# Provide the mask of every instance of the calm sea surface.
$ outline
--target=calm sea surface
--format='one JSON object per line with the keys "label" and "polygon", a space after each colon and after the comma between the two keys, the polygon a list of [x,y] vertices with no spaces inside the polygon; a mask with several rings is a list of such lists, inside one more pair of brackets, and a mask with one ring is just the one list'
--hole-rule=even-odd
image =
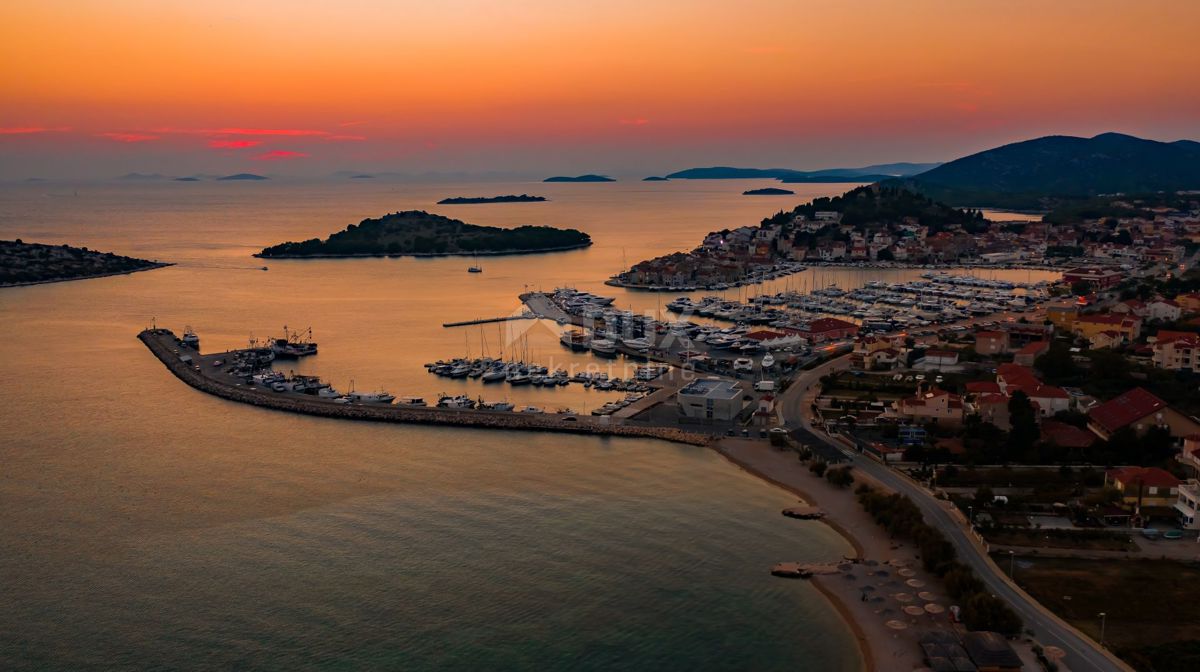
{"label": "calm sea surface", "polygon": [[[524,289],[570,285],[616,297],[619,307],[652,312],[669,298],[608,288],[601,281],[639,259],[694,246],[706,231],[747,224],[814,196],[841,193],[846,185],[801,185],[795,198],[741,197],[749,182],[410,185],[362,180],[333,183],[28,184],[0,186],[0,238],[77,245],[177,263],[175,267],[127,276],[0,290],[0,669],[388,669],[421,670],[756,669],[857,670],[861,659],[834,611],[807,583],[773,580],[765,570],[778,559],[835,559],[849,547],[824,526],[788,521],[777,513],[794,499],[742,473],[709,451],[663,443],[347,423],[255,409],[206,396],[173,379],[134,337],[144,326],[194,327],[206,352],[311,325],[321,354],[294,366],[346,388],[379,388],[434,400],[440,391],[583,411],[613,397],[572,386],[548,391],[436,379],[421,363],[466,354],[516,355],[552,366],[598,365],[559,347],[553,325],[443,329],[442,322],[510,314]],[[597,244],[576,252],[482,259],[484,274],[467,274],[463,258],[266,261],[248,256],[267,244],[325,235],[367,217],[414,207],[491,225],[545,224],[583,229]],[[915,277],[916,272],[819,271],[774,282],[773,289]],[[442,196],[524,193],[547,195],[547,203],[436,206]]]}

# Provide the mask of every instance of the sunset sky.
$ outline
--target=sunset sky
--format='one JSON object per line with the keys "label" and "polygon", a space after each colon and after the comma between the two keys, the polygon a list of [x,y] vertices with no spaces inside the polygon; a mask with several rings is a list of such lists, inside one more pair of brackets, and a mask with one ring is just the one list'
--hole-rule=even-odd
{"label": "sunset sky", "polygon": [[373,1],[221,0],[178,2],[167,0],[5,0],[0,15],[0,177],[108,177],[131,171],[181,174],[240,171],[325,176],[337,170],[454,171],[526,174],[600,172],[636,176],[712,164],[811,168],[950,159],[998,144],[1052,133],[1087,135],[1113,130],[1163,140],[1200,139],[1200,2],[1054,2],[722,0]]}

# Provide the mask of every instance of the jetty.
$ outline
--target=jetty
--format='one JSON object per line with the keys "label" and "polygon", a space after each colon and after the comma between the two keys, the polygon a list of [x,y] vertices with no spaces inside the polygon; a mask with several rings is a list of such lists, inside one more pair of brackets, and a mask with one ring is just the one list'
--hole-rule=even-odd
{"label": "jetty", "polygon": [[536,431],[605,436],[620,436],[657,439],[699,446],[707,445],[711,440],[710,436],[673,427],[628,425],[607,417],[578,416],[572,413],[521,413],[506,411],[394,405],[389,403],[342,403],[310,395],[275,391],[248,383],[242,378],[228,373],[222,362],[237,358],[242,350],[204,355],[186,345],[168,329],[152,328],[139,333],[138,338],[176,377],[193,388],[227,400],[272,410],[339,419],[491,429]]}
{"label": "jetty", "polygon": [[514,321],[537,319],[537,316],[530,312],[526,312],[519,315],[515,315],[487,318],[482,318],[470,320],[443,323],[442,327],[447,328],[469,326],[503,322]]}
{"label": "jetty", "polygon": [[840,570],[837,565],[826,563],[779,562],[770,569],[772,575],[784,578],[799,578],[806,579],[815,575],[830,574],[837,574]]}

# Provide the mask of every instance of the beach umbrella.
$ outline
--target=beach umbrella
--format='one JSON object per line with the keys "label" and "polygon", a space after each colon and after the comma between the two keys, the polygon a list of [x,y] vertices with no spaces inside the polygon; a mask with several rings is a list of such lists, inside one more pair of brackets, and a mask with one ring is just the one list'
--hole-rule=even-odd
{"label": "beach umbrella", "polygon": [[926,591],[918,592],[918,596],[922,599],[930,602],[934,601],[938,598],[934,593]]}
{"label": "beach umbrella", "polygon": [[905,582],[908,586],[915,588],[920,588],[926,586],[925,582],[918,579],[910,579]]}
{"label": "beach umbrella", "polygon": [[924,611],[930,614],[939,614],[944,612],[945,608],[935,603],[929,603],[924,605]]}
{"label": "beach umbrella", "polygon": [[898,568],[903,568],[908,566],[909,562],[902,558],[889,559],[888,564]]}
{"label": "beach umbrella", "polygon": [[889,628],[895,630],[902,630],[907,629],[908,625],[903,622],[898,620],[889,620],[884,624]]}
{"label": "beach umbrella", "polygon": [[900,569],[897,573],[901,576],[908,577],[912,577],[916,574],[915,570],[906,568],[904,569]]}
{"label": "beach umbrella", "polygon": [[908,614],[914,616],[919,615],[923,615],[925,612],[925,610],[918,606],[914,605],[910,605],[903,608],[903,611]]}
{"label": "beach umbrella", "polygon": [[906,593],[897,593],[892,597],[900,602],[913,602],[913,595]]}

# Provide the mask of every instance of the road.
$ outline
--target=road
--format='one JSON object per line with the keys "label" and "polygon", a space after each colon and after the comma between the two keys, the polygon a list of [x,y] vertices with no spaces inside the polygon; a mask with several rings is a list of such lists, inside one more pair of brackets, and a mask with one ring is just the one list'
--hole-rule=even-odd
{"label": "road", "polygon": [[858,469],[866,473],[888,488],[908,496],[922,511],[927,522],[941,530],[957,550],[959,560],[972,568],[993,594],[1007,601],[1023,620],[1026,627],[1044,647],[1057,647],[1064,652],[1063,663],[1073,671],[1096,670],[1132,671],[1130,667],[1055,615],[1010,581],[972,536],[961,513],[933,497],[930,492],[904,475],[841,445],[822,430],[812,428],[810,410],[819,378],[829,373],[849,368],[849,357],[842,356],[807,372],[802,372],[776,402],[783,424],[791,430],[809,435],[811,442],[824,444],[839,451]]}

